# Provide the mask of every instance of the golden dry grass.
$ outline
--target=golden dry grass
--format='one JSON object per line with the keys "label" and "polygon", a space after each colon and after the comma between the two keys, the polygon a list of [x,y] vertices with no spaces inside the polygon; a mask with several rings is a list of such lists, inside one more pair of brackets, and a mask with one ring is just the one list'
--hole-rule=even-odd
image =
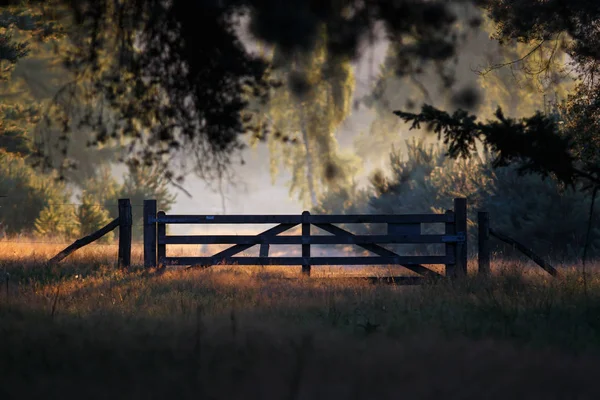
{"label": "golden dry grass", "polygon": [[[300,267],[242,267],[220,266],[205,270],[143,271],[140,247],[134,248],[131,271],[115,269],[116,246],[88,246],[66,259],[58,266],[49,268],[43,263],[62,249],[63,245],[0,243],[0,378],[0,398],[78,397],[103,398],[323,399],[411,399],[600,398],[600,387],[595,383],[600,341],[600,278],[595,265],[585,277],[577,268],[562,267],[565,277],[556,281],[528,263],[493,263],[494,279],[469,278],[459,283],[437,282],[418,287],[372,285],[362,281],[300,279]],[[339,268],[314,268],[315,276],[339,277],[349,272]],[[400,269],[351,269],[356,274],[397,274]]]}

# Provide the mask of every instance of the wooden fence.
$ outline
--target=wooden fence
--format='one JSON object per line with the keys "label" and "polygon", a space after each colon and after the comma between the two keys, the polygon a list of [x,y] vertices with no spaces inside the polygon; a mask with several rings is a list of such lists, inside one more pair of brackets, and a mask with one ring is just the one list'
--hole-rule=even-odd
{"label": "wooden fence", "polygon": [[491,228],[489,214],[488,212],[478,212],[478,273],[481,275],[490,275],[490,237],[494,237],[499,240],[514,247],[532,260],[548,273],[554,277],[559,277],[560,275],[557,269],[544,260],[525,245],[510,237]]}
{"label": "wooden fence", "polygon": [[129,267],[131,263],[132,226],[132,211],[130,199],[118,199],[118,210],[119,216],[102,228],[95,232],[87,236],[77,240],[72,244],[60,252],[48,261],[48,264],[58,263],[78,249],[87,245],[99,239],[108,233],[119,227],[118,258],[118,265],[121,267]]}
{"label": "wooden fence", "polygon": [[[156,200],[144,200],[144,267],[153,267],[171,265],[196,265],[207,267],[218,264],[257,265],[301,265],[303,274],[310,275],[311,265],[400,265],[422,276],[419,277],[394,277],[384,278],[389,282],[419,283],[422,277],[439,277],[443,276],[421,264],[445,264],[445,277],[458,278],[467,274],[467,203],[465,198],[456,198],[454,202],[454,209],[442,214],[372,215],[315,215],[305,212],[301,215],[168,215],[162,211],[158,212]],[[132,213],[130,199],[119,199],[119,216],[101,229],[76,241],[49,260],[50,264],[59,262],[78,249],[99,239],[110,231],[119,228],[118,263],[119,267],[129,267],[131,263]],[[494,237],[512,246],[527,256],[555,278],[560,276],[559,271],[526,246],[512,238],[491,228],[488,212],[478,212],[478,274],[490,275],[490,238]],[[166,224],[278,224],[256,235],[166,235]],[[210,256],[167,257],[167,245],[183,245],[204,244],[231,244],[234,246]],[[370,257],[311,257],[311,245],[350,245],[356,245],[375,254]],[[445,244],[445,255],[403,256],[381,246],[379,244]],[[387,224],[387,235],[356,235],[333,224],[350,224],[352,223]],[[301,245],[302,257],[269,257],[270,245]],[[421,234],[422,223],[445,223],[445,233],[436,235]],[[259,258],[234,256],[256,245],[260,246]],[[299,225],[302,229],[300,236],[277,236]],[[311,235],[310,228],[311,224],[332,235]],[[380,278],[366,278],[374,281]]]}
{"label": "wooden fence", "polygon": [[[311,265],[400,265],[424,277],[442,277],[422,264],[445,264],[445,275],[454,279],[467,274],[467,203],[465,198],[456,198],[454,202],[454,210],[441,214],[375,215],[311,215],[308,211],[298,215],[169,215],[161,211],[157,212],[157,200],[145,200],[144,205],[144,265],[150,267],[173,265],[210,267],[217,264],[240,265],[301,265],[303,275],[310,275]],[[278,224],[256,235],[166,235],[167,224]],[[229,248],[210,256],[175,257],[167,255],[167,245],[196,245],[200,244],[233,244]],[[375,254],[377,256],[321,257],[311,256],[311,245],[349,245],[356,245]],[[404,256],[385,248],[379,244],[421,244],[445,244],[445,255]],[[387,224],[387,235],[356,235],[333,224]],[[271,245],[301,245],[302,257],[270,257],[269,250]],[[427,235],[421,233],[422,223],[445,223],[445,234]],[[235,256],[256,245],[260,246],[259,257]],[[301,224],[301,236],[277,236]],[[332,235],[311,235],[310,228],[311,224]]]}

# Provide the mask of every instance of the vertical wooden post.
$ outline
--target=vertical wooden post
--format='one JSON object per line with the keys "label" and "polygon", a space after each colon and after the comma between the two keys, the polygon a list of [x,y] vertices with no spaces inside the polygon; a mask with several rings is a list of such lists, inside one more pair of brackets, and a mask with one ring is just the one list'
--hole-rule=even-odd
{"label": "vertical wooden post", "polygon": [[119,239],[118,262],[119,268],[128,268],[131,264],[131,252],[132,230],[132,213],[131,204],[129,199],[118,199],[119,223]]}
{"label": "vertical wooden post", "polygon": [[259,256],[262,257],[268,257],[270,245],[268,244],[261,244],[260,247]]}
{"label": "vertical wooden post", "polygon": [[478,212],[478,275],[488,276],[490,273],[490,245],[489,241],[490,237],[489,230],[490,225],[489,220],[489,212]]}
{"label": "vertical wooden post", "polygon": [[[455,235],[456,231],[455,226],[455,222],[456,220],[454,211],[448,209],[445,214],[452,216],[452,222],[445,222],[445,235]],[[447,257],[451,257],[456,260],[456,243],[452,242],[447,242],[445,245],[445,253]],[[451,279],[455,278],[456,274],[456,263],[450,264],[445,264],[445,273],[446,277]]]}
{"label": "vertical wooden post", "polygon": [[[309,260],[311,256],[310,247],[308,240],[310,240],[310,223],[308,223],[310,212],[304,211],[302,214],[302,238],[303,242],[302,247],[302,256],[303,260],[302,269],[302,274],[306,276],[310,276],[311,266]],[[304,244],[305,240],[307,242]]]}
{"label": "vertical wooden post", "polygon": [[146,268],[157,267],[157,255],[156,238],[157,232],[155,218],[156,220],[157,208],[157,204],[156,200],[144,200],[144,265]]}
{"label": "vertical wooden post", "polygon": [[455,220],[456,224],[455,226],[457,235],[464,235],[464,241],[456,243],[456,277],[465,277],[467,274],[467,205],[467,198],[455,198],[454,202]]}
{"label": "vertical wooden post", "polygon": [[[157,262],[158,266],[165,266],[166,250],[166,244],[164,244],[166,233],[166,223],[158,221],[157,224]],[[159,211],[157,214],[157,220],[163,217],[167,214],[163,211]]]}

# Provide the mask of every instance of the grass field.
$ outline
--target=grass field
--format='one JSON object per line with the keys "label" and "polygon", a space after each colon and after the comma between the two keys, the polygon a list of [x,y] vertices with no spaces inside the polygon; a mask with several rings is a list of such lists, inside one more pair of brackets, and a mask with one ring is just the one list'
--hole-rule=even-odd
{"label": "grass field", "polygon": [[[585,276],[578,267],[562,267],[564,278],[556,281],[529,264],[493,264],[493,279],[470,277],[459,283],[438,282],[416,287],[379,285],[343,280],[282,279],[300,276],[300,267],[217,267],[207,270],[144,271],[140,266],[124,272],[115,269],[116,246],[89,246],[50,269],[43,263],[62,248],[58,245],[0,243],[0,399],[45,398],[312,399],[600,399],[597,376],[600,371],[600,275],[594,265]],[[314,276],[341,276],[349,271],[329,268],[314,268]],[[356,274],[397,273],[393,270],[371,268]],[[135,248],[133,262],[140,265],[141,249]]]}

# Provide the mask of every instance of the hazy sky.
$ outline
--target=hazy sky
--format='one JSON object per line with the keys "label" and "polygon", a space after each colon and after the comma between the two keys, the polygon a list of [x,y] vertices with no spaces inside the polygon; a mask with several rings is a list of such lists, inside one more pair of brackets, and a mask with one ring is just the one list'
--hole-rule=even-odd
{"label": "hazy sky", "polygon": [[[288,174],[282,173],[275,185],[272,185],[269,169],[269,152],[265,143],[245,152],[244,158],[246,162],[245,166],[234,165],[235,179],[239,182],[236,186],[226,185],[224,189],[226,196],[226,214],[300,214],[303,210],[302,204],[290,197],[286,183],[289,178]],[[206,183],[193,176],[188,176],[184,186],[194,196],[190,198],[179,192],[177,201],[170,212],[185,214],[223,214],[222,200],[219,193],[210,189]],[[387,42],[380,39],[372,46],[365,43],[361,56],[354,64],[356,80],[355,97],[360,97],[369,93],[387,51]],[[456,70],[458,82],[473,83],[476,78],[474,70],[484,53],[494,51],[495,44],[491,42],[487,33],[480,31],[460,48],[461,56]],[[353,139],[362,131],[367,133],[373,116],[370,111],[363,107],[358,111],[353,109],[351,114],[338,130],[337,135],[341,150],[353,148]],[[240,37],[250,50],[257,48],[242,27]],[[424,82],[433,97],[433,104],[439,106],[436,94],[436,82]],[[174,232],[184,233],[199,232],[194,227],[173,226]],[[416,134],[408,131],[399,134],[399,142]],[[242,233],[242,227],[227,227],[229,234]],[[388,160],[388,154],[382,154],[382,160]],[[410,93],[406,93],[406,98],[410,97]],[[368,168],[364,173],[369,173]]]}
{"label": "hazy sky", "polygon": [[[290,199],[289,191],[286,185],[289,175],[282,172],[275,185],[272,185],[269,169],[269,152],[266,144],[260,144],[254,149],[248,149],[244,154],[245,166],[234,165],[236,185],[224,185],[226,197],[226,214],[300,214],[303,210],[302,204],[294,199]],[[181,214],[223,214],[222,202],[220,194],[210,188],[206,183],[194,176],[188,176],[184,186],[194,196],[190,198],[179,192],[176,204],[172,208],[171,212]],[[369,83],[376,77],[380,64],[384,58],[387,46],[386,42],[380,42],[370,49],[355,63],[356,85],[355,96],[362,96],[368,93],[370,89]],[[352,114],[344,123],[337,133],[341,149],[348,149],[353,147],[353,137],[361,131],[367,131],[372,118],[369,111],[363,108],[358,111],[353,110]],[[186,233],[198,230],[191,227],[183,226],[177,227],[173,226],[174,233]],[[228,227],[228,232],[232,234],[237,233],[232,231],[233,227]],[[240,228],[235,228],[239,234]],[[372,60],[374,65],[369,66]]]}

